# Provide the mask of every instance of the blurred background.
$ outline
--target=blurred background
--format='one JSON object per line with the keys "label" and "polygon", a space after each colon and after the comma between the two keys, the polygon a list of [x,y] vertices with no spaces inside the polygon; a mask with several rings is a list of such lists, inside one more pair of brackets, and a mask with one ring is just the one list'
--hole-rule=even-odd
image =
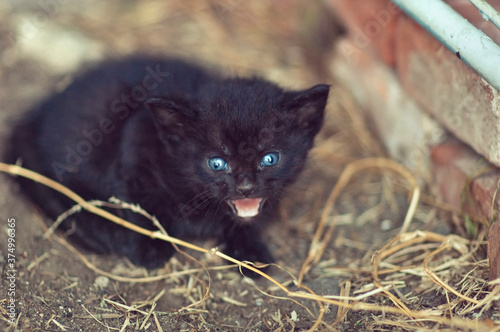
{"label": "blurred background", "polygon": [[[452,297],[423,273],[423,262],[451,233],[458,234],[460,246],[435,256],[432,263],[440,266],[439,276],[471,297],[483,299],[487,289],[486,228],[484,224],[437,199],[431,186],[428,147],[442,141],[447,135],[426,115],[414,115],[415,103],[397,86],[394,29],[403,15],[390,1],[290,0],[258,1],[230,0],[84,0],[0,0],[0,150],[14,122],[46,96],[64,89],[78,72],[101,60],[141,53],[181,57],[216,68],[230,75],[260,75],[287,88],[298,89],[321,83],[332,84],[325,125],[317,140],[306,172],[282,204],[282,224],[272,224],[266,236],[280,267],[272,269],[272,275],[295,291],[296,278],[309,251],[326,199],[347,164],[366,157],[385,157],[387,153],[378,137],[404,165],[412,167],[423,192],[409,231],[422,230],[438,235],[408,249],[403,245],[385,261],[384,292],[374,284],[371,257],[399,233],[408,208],[410,187],[404,177],[385,173],[362,171],[353,176],[328,215],[328,225],[335,225],[335,230],[324,244],[324,253],[304,279],[303,284],[317,294],[350,296],[374,291],[363,300],[378,306],[407,306],[412,310],[429,310],[427,328],[443,327],[432,320],[439,315],[471,316],[499,320],[490,307],[474,307],[475,302]],[[87,268],[77,256],[58,241],[42,239],[45,228],[42,215],[20,195],[16,186],[2,176],[0,180],[0,217],[18,219],[16,238],[18,245],[18,328],[25,330],[135,330],[142,324],[152,330],[214,331],[219,330],[251,331],[308,329],[314,326],[329,330],[391,330],[396,326],[401,330],[417,330],[423,326],[411,316],[390,316],[376,310],[349,311],[311,301],[290,301],[272,296],[285,294],[264,279],[248,283],[232,270],[211,271],[211,280],[196,263],[178,254],[162,269],[151,274],[172,274],[169,278],[142,284],[99,279],[101,275]],[[150,274],[119,258],[100,257],[83,252],[100,269],[124,276],[136,277]],[[110,300],[153,311],[157,324],[145,314],[111,304]],[[195,253],[195,257],[208,266],[225,265],[221,259]],[[0,305],[1,327],[6,326],[6,311]],[[463,185],[452,187],[454,195],[460,197]],[[5,262],[5,247],[0,247],[0,263]],[[410,272],[403,272],[399,265],[414,267]],[[407,31],[421,31],[411,24]],[[402,36],[411,45],[415,39]],[[373,58],[387,66],[381,69]],[[2,231],[0,244],[6,242]],[[5,301],[0,290],[0,304]]]}

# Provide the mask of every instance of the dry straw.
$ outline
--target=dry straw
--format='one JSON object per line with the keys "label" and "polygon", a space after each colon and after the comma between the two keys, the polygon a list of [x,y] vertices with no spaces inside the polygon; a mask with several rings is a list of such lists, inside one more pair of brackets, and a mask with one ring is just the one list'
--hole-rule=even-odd
{"label": "dry straw", "polygon": [[[500,298],[500,286],[481,300],[467,296],[450,286],[436,273],[445,269],[441,267],[430,268],[429,261],[440,252],[453,250],[459,254],[459,258],[451,264],[458,264],[473,253],[469,249],[470,241],[455,235],[445,236],[429,232],[407,232],[419,201],[420,190],[411,173],[399,164],[391,160],[382,158],[369,158],[352,162],[347,165],[330,194],[324,208],[307,257],[300,270],[299,276],[292,282],[305,291],[292,291],[286,286],[247,262],[242,262],[226,255],[216,249],[206,249],[168,235],[155,218],[139,207],[115,200],[110,203],[105,202],[87,201],[66,187],[44,176],[19,166],[0,163],[0,171],[16,176],[25,177],[49,187],[72,199],[77,205],[59,218],[58,222],[82,209],[107,219],[131,230],[152,238],[164,240],[174,245],[205,253],[216,255],[234,264],[249,269],[267,279],[286,294],[283,298],[301,305],[296,299],[304,299],[315,301],[321,309],[316,317],[310,310],[306,309],[316,320],[310,331],[323,326],[330,330],[345,320],[349,311],[363,310],[383,314],[384,318],[376,323],[380,325],[390,325],[408,329],[416,329],[423,328],[426,321],[442,324],[451,328],[480,331],[499,331],[500,327],[490,320],[470,320],[455,316],[441,309],[416,311],[409,309],[405,303],[392,292],[394,283],[385,284],[381,283],[381,276],[393,273],[426,276],[447,294],[453,294],[463,302],[467,302],[475,310],[484,311]],[[411,195],[410,204],[400,233],[372,256],[372,270],[373,284],[361,294],[355,296],[351,295],[351,282],[344,282],[339,296],[324,296],[315,294],[313,290],[302,285],[302,281],[314,265],[319,263],[336,225],[330,221],[335,203],[341,192],[356,173],[367,169],[388,170],[399,175],[408,181],[411,187]],[[129,278],[113,274],[96,267],[83,255],[61,238],[56,236],[55,238],[75,254],[89,269],[114,280],[125,282],[148,282],[177,277],[182,274],[190,274],[195,270],[141,278]],[[159,231],[151,231],[137,226],[99,207],[108,204],[120,208],[128,208],[149,218],[158,227]],[[430,242],[436,249],[424,257],[423,264],[399,267],[391,263],[391,259],[397,255],[404,255],[411,251],[420,250],[419,246]],[[152,308],[148,311],[141,310],[136,307],[121,308],[128,311],[141,312],[146,318],[142,325],[153,315],[156,324],[159,328],[158,320],[154,312],[156,301],[162,296],[157,296],[151,304]],[[339,306],[334,324],[328,324],[322,320],[328,305]],[[383,306],[365,301],[377,294],[382,294],[393,302],[394,306]],[[185,310],[209,297],[210,284],[200,301],[180,310]],[[380,266],[390,266],[382,271]],[[387,314],[395,315],[391,320]],[[223,266],[209,269],[227,268]]]}

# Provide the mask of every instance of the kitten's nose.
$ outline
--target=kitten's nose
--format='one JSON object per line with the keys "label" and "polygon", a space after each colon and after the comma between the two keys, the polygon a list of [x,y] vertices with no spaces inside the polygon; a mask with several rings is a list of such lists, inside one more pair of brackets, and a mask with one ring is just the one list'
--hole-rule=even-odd
{"label": "kitten's nose", "polygon": [[237,191],[242,194],[246,196],[248,196],[252,194],[256,187],[256,184],[249,176],[245,175],[240,175],[237,180],[236,187]]}

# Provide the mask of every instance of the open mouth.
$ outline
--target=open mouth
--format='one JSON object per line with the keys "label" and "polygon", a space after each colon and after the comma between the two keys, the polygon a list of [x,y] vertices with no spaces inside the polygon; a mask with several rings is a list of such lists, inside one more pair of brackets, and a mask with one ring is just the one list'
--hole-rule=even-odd
{"label": "open mouth", "polygon": [[247,198],[243,199],[235,200],[230,200],[229,203],[234,213],[239,217],[245,219],[249,219],[256,216],[260,213],[262,204],[263,206],[264,199],[260,198]]}

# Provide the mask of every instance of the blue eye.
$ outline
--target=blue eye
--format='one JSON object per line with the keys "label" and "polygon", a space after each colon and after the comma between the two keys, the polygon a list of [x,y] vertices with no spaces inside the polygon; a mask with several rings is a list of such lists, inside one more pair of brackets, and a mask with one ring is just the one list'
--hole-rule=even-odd
{"label": "blue eye", "polygon": [[273,166],[277,164],[280,158],[279,153],[275,152],[271,152],[263,156],[261,160],[261,164],[259,164],[263,167]]}
{"label": "blue eye", "polygon": [[223,159],[219,157],[216,157],[208,159],[208,167],[213,170],[216,171],[226,170],[228,167],[227,162]]}

